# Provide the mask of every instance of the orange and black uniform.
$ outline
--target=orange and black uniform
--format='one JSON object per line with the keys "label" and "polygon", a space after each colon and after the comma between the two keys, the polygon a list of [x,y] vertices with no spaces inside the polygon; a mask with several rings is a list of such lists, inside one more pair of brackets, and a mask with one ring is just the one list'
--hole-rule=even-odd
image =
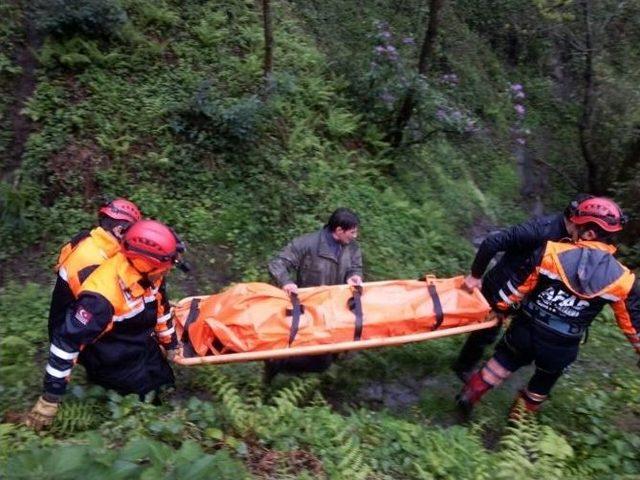
{"label": "orange and black uniform", "polygon": [[49,315],[49,340],[54,329],[59,327],[64,321],[67,310],[77,298],[81,289],[81,285],[99,265],[119,251],[120,247],[116,237],[101,227],[97,227],[89,231],[82,231],[61,249],[56,266],[57,278],[52,297]]}
{"label": "orange and black uniform", "polygon": [[177,340],[164,290],[164,281],[151,286],[132,266],[122,253],[116,253],[93,271],[82,283],[78,298],[67,310],[63,322],[53,327],[49,359],[44,380],[44,390],[47,395],[60,396],[64,394],[72,368],[77,361],[85,367],[92,382],[117,391],[122,394],[136,393],[142,395],[174,381],[172,370],[162,354],[159,343],[170,349],[177,347]]}
{"label": "orange and black uniform", "polygon": [[618,325],[627,337],[638,354],[640,354],[640,284],[632,273],[614,258],[615,247],[596,241],[580,241],[576,243],[547,242],[547,246],[534,254],[532,262],[535,268],[514,291],[497,304],[497,308],[507,311],[514,304],[520,302],[521,306],[503,337],[497,345],[494,359],[507,370],[512,372],[534,361],[536,370],[527,387],[527,391],[544,399],[564,370],[577,358],[580,342],[588,326],[608,303],[612,306]]}

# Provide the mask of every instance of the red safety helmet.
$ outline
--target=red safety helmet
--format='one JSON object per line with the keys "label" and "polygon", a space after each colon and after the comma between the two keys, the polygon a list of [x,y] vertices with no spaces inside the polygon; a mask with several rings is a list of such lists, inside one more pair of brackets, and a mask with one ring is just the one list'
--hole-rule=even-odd
{"label": "red safety helmet", "polygon": [[578,203],[572,210],[569,216],[569,220],[575,224],[580,225],[591,223],[595,223],[604,230],[608,232],[617,232],[622,230],[627,218],[622,212],[620,208],[613,200],[603,197],[592,197]]}
{"label": "red safety helmet", "polygon": [[123,220],[129,222],[138,222],[141,218],[141,214],[139,208],[132,202],[123,198],[117,198],[105,204],[100,208],[99,213],[116,220]]}
{"label": "red safety helmet", "polygon": [[160,272],[170,269],[179,259],[180,254],[184,251],[184,246],[173,230],[160,222],[153,220],[140,220],[129,227],[124,233],[121,244],[123,253],[131,262],[136,269],[142,273],[153,273]]}

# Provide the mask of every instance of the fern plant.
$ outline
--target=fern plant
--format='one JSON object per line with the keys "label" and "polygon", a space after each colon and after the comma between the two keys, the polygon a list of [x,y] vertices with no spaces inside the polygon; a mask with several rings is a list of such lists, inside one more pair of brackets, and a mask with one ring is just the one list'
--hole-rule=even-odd
{"label": "fern plant", "polygon": [[92,429],[99,424],[104,417],[104,413],[95,401],[79,401],[73,400],[71,401],[66,401],[62,403],[51,429],[51,431],[55,436],[65,437],[75,433],[81,432]]}
{"label": "fern plant", "polygon": [[540,425],[534,415],[521,413],[520,419],[508,425],[507,430],[500,443],[500,450],[495,458],[495,478],[527,478],[534,479],[561,478],[566,470],[566,463],[573,455],[573,450],[566,440],[555,432],[548,426]]}
{"label": "fern plant", "polygon": [[335,453],[339,461],[328,468],[331,478],[342,480],[363,480],[369,477],[372,473],[371,467],[366,463],[365,456],[356,437],[345,429],[337,434],[334,439]]}

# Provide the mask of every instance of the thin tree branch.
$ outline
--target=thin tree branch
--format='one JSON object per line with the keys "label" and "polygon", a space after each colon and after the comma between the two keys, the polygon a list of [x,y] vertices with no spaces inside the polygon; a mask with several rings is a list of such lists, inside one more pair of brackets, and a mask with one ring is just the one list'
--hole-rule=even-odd
{"label": "thin tree branch", "polygon": [[573,189],[577,191],[581,190],[577,183],[558,167],[555,166],[541,159],[534,155],[533,157],[533,161],[539,164],[543,165],[547,167],[555,173],[561,176]]}

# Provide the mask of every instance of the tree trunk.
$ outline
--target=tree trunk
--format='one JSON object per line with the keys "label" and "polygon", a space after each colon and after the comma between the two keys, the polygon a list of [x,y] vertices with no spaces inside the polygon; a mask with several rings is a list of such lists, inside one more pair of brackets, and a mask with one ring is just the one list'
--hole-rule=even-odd
{"label": "tree trunk", "polygon": [[270,0],[262,0],[263,18],[264,39],[265,45],[264,53],[263,74],[265,85],[268,89],[272,76],[273,60],[273,39],[272,18],[270,4]]}
{"label": "tree trunk", "polygon": [[627,181],[640,166],[640,123],[634,127],[634,134],[633,138],[628,144],[625,155],[619,170],[618,169],[617,181],[621,183]]}
{"label": "tree trunk", "polygon": [[587,185],[590,193],[597,194],[602,193],[599,176],[599,167],[597,161],[594,157],[591,142],[591,138],[594,96],[595,92],[594,80],[593,57],[594,51],[591,25],[590,0],[582,0],[581,4],[585,30],[585,62],[583,75],[584,85],[584,93],[582,103],[582,113],[580,121],[578,123],[579,139],[581,152],[587,168]]}
{"label": "tree trunk", "polygon": [[[430,4],[427,28],[419,56],[418,71],[419,75],[426,75],[431,60],[433,56],[439,25],[439,14],[444,4],[444,0],[430,0]],[[400,107],[394,126],[387,138],[390,142],[393,148],[397,148],[401,145],[404,130],[409,122],[415,106],[415,90],[412,86],[407,92]]]}
{"label": "tree trunk", "polygon": [[430,0],[430,4],[428,22],[425,38],[422,45],[419,59],[418,72],[421,75],[426,75],[431,58],[432,58],[439,26],[439,15],[445,0]]}

